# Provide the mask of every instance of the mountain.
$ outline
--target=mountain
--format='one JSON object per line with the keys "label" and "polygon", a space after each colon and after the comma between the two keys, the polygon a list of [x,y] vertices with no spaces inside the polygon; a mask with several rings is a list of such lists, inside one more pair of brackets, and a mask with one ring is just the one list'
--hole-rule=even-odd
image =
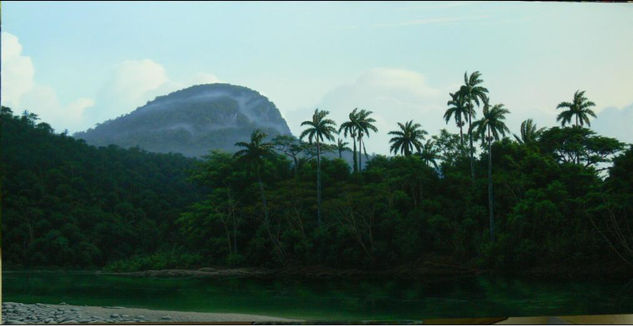
{"label": "mountain", "polygon": [[259,128],[271,136],[279,134],[291,134],[289,127],[274,104],[256,91],[240,86],[216,83],[216,84],[197,85],[158,97],[132,112],[101,124],[84,132],[75,133],[74,137],[83,139],[89,144],[99,146],[115,144],[125,148],[137,146],[147,151],[164,153],[173,152],[193,157],[205,155],[212,149],[219,149],[231,152],[235,151],[234,143],[248,140],[252,131]]}

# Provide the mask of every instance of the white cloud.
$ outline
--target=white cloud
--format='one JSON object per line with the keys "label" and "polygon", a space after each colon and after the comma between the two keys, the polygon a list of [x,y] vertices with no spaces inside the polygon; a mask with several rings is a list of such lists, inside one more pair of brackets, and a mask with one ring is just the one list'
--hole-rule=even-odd
{"label": "white cloud", "polygon": [[149,59],[135,60],[127,60],[113,66],[109,76],[101,87],[96,93],[95,99],[87,97],[81,97],[66,103],[61,103],[55,89],[51,86],[37,83],[35,72],[36,70],[31,58],[22,53],[23,48],[16,36],[6,32],[2,32],[1,64],[2,64],[1,95],[2,105],[11,107],[16,113],[26,110],[38,114],[42,121],[49,123],[55,130],[60,131],[68,128],[71,132],[86,129],[98,122],[102,122],[130,112],[156,97],[193,85],[220,82],[219,78],[212,74],[203,72],[197,73],[185,82],[171,80],[163,66]]}
{"label": "white cloud", "polygon": [[11,107],[17,113],[26,110],[38,114],[42,121],[49,123],[55,129],[65,129],[77,127],[81,121],[81,117],[84,109],[94,104],[91,98],[80,98],[65,105],[60,102],[54,89],[47,85],[38,84],[35,79],[35,68],[30,57],[22,55],[22,46],[16,36],[6,32],[2,32],[2,81],[2,105]]}
{"label": "white cloud", "polygon": [[1,36],[1,58],[2,72],[1,76],[2,94],[2,105],[14,107],[18,106],[20,102],[20,98],[34,86],[33,75],[34,77],[34,68],[30,57],[22,56],[22,47],[16,36],[2,31]]}
{"label": "white cloud", "polygon": [[155,89],[166,83],[168,80],[164,67],[149,59],[135,61],[131,60],[127,60],[117,65],[111,79],[106,86],[113,92],[127,101],[132,101],[137,100],[147,92]]}
{"label": "white cloud", "polygon": [[135,108],[144,104],[148,100],[148,93],[165,86],[169,81],[164,67],[154,61],[147,59],[141,60],[127,60],[115,65],[111,68],[110,75],[99,90],[96,96],[96,105],[88,110],[87,109],[85,117],[87,123],[92,124],[116,117],[122,114],[130,112]]}
{"label": "white cloud", "polygon": [[633,103],[623,108],[609,107],[597,113],[597,118],[591,120],[591,127],[598,133],[605,136],[617,138],[620,141],[633,144],[633,134],[631,131],[631,126],[633,126]]}
{"label": "white cloud", "polygon": [[[397,127],[397,122],[413,120],[422,124],[423,128],[432,134],[445,127],[442,118],[444,106],[449,93],[429,85],[423,75],[417,72],[403,69],[391,68],[373,68],[361,74],[355,82],[335,88],[326,94],[315,107],[330,111],[331,118],[339,124],[347,120],[348,113],[355,108],[370,110],[374,112],[372,116],[376,121],[376,127],[380,130],[375,134],[371,134],[366,144],[368,153],[373,152],[387,154],[389,146],[387,141],[391,138],[387,133]],[[304,109],[286,113],[288,122],[294,134],[299,134],[301,121],[309,119],[314,109]]]}
{"label": "white cloud", "polygon": [[214,74],[201,72],[194,75],[185,82],[175,81],[169,77],[165,68],[160,64],[150,59],[141,60],[127,60],[112,67],[110,76],[97,93],[95,106],[86,111],[83,124],[86,129],[96,124],[131,112],[157,97],[181,89],[194,85],[221,82]]}

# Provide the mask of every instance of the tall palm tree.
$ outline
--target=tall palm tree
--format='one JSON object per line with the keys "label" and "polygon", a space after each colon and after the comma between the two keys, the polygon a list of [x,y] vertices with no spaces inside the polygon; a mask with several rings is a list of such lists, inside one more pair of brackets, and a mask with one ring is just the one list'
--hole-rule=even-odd
{"label": "tall palm tree", "polygon": [[437,161],[439,157],[439,149],[435,145],[435,143],[431,140],[427,140],[420,151],[420,157],[424,162],[428,166],[432,166],[437,169],[438,168]]}
{"label": "tall palm tree", "polygon": [[260,192],[263,207],[265,228],[271,241],[275,247],[277,253],[280,259],[283,260],[284,255],[280,245],[273,236],[270,230],[270,223],[264,186],[261,177],[261,169],[264,163],[264,158],[272,154],[274,144],[262,141],[267,135],[257,128],[251,133],[250,142],[239,142],[235,143],[235,146],[243,148],[235,153],[234,157],[238,158],[238,162],[244,162],[249,168],[249,172],[255,170]]}
{"label": "tall palm tree", "polygon": [[367,135],[368,138],[370,130],[376,132],[379,130],[372,124],[375,123],[375,119],[369,117],[373,112],[362,109],[358,114],[357,119],[357,134],[359,147],[358,170],[361,171],[362,167],[362,161],[361,148],[365,151],[366,160],[368,157],[366,150],[364,150],[364,145],[362,141],[363,136]]}
{"label": "tall palm tree", "polygon": [[348,147],[349,143],[340,138],[338,138],[337,141],[336,147],[338,151],[339,157],[340,158],[342,158],[342,152],[348,150],[349,152],[350,148]]}
{"label": "tall palm tree", "polygon": [[581,91],[577,90],[574,94],[573,101],[571,102],[562,102],[558,104],[557,109],[561,108],[565,108],[569,109],[560,113],[557,117],[557,121],[561,121],[563,127],[568,123],[570,123],[572,118],[575,118],[575,126],[582,126],[586,123],[589,127],[590,125],[589,116],[596,117],[595,113],[589,108],[595,106],[594,102],[588,100],[584,95],[585,91]]}
{"label": "tall palm tree", "polygon": [[471,170],[471,179],[474,184],[474,160],[473,156],[474,154],[472,128],[472,120],[476,114],[474,107],[473,102],[479,106],[480,102],[484,100],[488,91],[485,87],[479,85],[483,83],[480,72],[475,70],[469,77],[466,71],[464,77],[464,84],[459,91],[464,97],[467,104],[469,129],[470,164]]}
{"label": "tall palm tree", "polygon": [[426,130],[421,129],[421,125],[417,123],[414,124],[412,120],[403,124],[399,122],[398,123],[400,130],[396,131],[390,131],[389,134],[395,136],[389,140],[391,144],[390,151],[396,153],[400,152],[406,156],[412,155],[414,147],[419,152],[423,146],[421,142],[427,134]]}
{"label": "tall palm tree", "polygon": [[449,107],[445,113],[444,118],[447,124],[451,119],[451,117],[454,117],[456,124],[460,130],[460,140],[461,148],[464,149],[463,128],[465,124],[465,120],[468,120],[469,110],[467,103],[465,103],[464,96],[461,92],[458,91],[454,93],[449,93],[451,99],[446,103]]}
{"label": "tall palm tree", "polygon": [[358,108],[355,108],[348,116],[349,120],[341,124],[339,130],[339,134],[342,130],[345,137],[350,136],[353,141],[353,172],[356,173],[357,171],[357,167],[356,144],[356,135],[357,129],[358,111],[357,113]]}
{"label": "tall palm tree", "polygon": [[317,153],[317,216],[318,226],[321,226],[321,189],[320,166],[320,155],[321,147],[320,149],[321,142],[325,139],[334,141],[334,136],[337,132],[335,128],[336,124],[333,120],[324,118],[329,114],[329,111],[320,111],[317,107],[313,115],[312,120],[308,120],[301,123],[301,126],[309,126],[300,134],[300,140],[307,136],[310,144],[314,142],[316,143]]}
{"label": "tall palm tree", "polygon": [[532,119],[528,119],[521,122],[520,132],[520,136],[514,135],[515,139],[521,144],[525,144],[526,145],[534,143],[543,132],[544,132],[545,128],[536,129],[538,128]]}
{"label": "tall palm tree", "polygon": [[492,172],[491,146],[493,139],[498,140],[500,135],[504,136],[509,130],[503,121],[505,120],[505,115],[509,113],[509,110],[505,108],[503,104],[497,104],[490,108],[487,98],[484,103],[483,115],[482,119],[476,121],[472,124],[472,128],[475,129],[475,133],[483,140],[485,139],[488,143],[488,152],[489,156],[488,165],[488,187],[489,207],[490,233],[491,241],[494,241],[494,223],[493,200]]}

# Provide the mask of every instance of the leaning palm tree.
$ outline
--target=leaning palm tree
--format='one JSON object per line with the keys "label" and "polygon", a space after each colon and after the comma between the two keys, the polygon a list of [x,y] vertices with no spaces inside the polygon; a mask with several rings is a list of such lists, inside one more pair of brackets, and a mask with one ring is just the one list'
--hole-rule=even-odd
{"label": "leaning palm tree", "polygon": [[401,130],[395,131],[391,131],[387,134],[395,136],[389,140],[392,144],[390,148],[390,152],[394,152],[396,155],[399,151],[406,156],[412,155],[414,147],[419,152],[423,146],[421,142],[427,134],[426,130],[421,129],[421,125],[417,123],[414,124],[412,120],[403,124],[399,122],[397,123]]}
{"label": "leaning palm tree", "polygon": [[582,126],[586,123],[589,127],[590,125],[589,116],[596,118],[595,113],[589,108],[595,106],[593,102],[588,100],[584,95],[585,91],[581,91],[577,90],[574,94],[573,101],[571,102],[562,102],[558,104],[557,109],[562,108],[568,108],[557,116],[557,121],[561,121],[563,127],[568,123],[571,123],[572,118],[575,118],[575,126]]}
{"label": "leaning palm tree", "polygon": [[514,136],[518,143],[526,145],[535,143],[536,141],[544,131],[545,129],[544,127],[539,129],[538,130],[536,125],[532,119],[527,119],[521,123],[520,132],[520,136],[514,135]]}
{"label": "leaning palm tree", "polygon": [[342,152],[344,151],[348,151],[352,150],[348,147],[349,143],[340,138],[337,139],[336,149],[338,150],[339,158],[342,159]]}
{"label": "leaning palm tree", "polygon": [[484,100],[488,91],[486,88],[480,85],[484,81],[480,79],[481,75],[478,71],[474,71],[469,77],[466,71],[464,77],[464,84],[459,91],[462,95],[467,105],[469,129],[469,145],[470,157],[471,179],[474,184],[474,160],[473,156],[474,152],[473,144],[472,125],[472,120],[476,113],[474,110],[473,102],[479,106],[480,100]]}
{"label": "leaning palm tree", "polygon": [[419,153],[420,157],[426,165],[430,167],[432,165],[436,169],[438,169],[437,160],[439,157],[439,149],[435,145],[435,143],[431,140],[427,140],[423,146]]}
{"label": "leaning palm tree", "polygon": [[334,141],[334,136],[337,132],[335,128],[336,124],[333,120],[324,118],[330,113],[327,111],[320,111],[319,109],[315,109],[312,120],[308,120],[301,123],[301,126],[309,126],[300,134],[300,140],[307,136],[310,144],[314,142],[316,143],[317,153],[317,216],[318,226],[321,226],[321,189],[320,166],[320,160],[321,142],[325,139]]}
{"label": "leaning palm tree", "polygon": [[368,138],[370,130],[376,132],[379,130],[372,124],[375,123],[375,119],[369,117],[373,112],[362,109],[358,114],[357,119],[357,134],[359,147],[358,170],[361,171],[362,167],[362,160],[361,149],[365,151],[366,160],[370,159],[368,156],[362,140],[363,136],[367,135]]}
{"label": "leaning palm tree", "polygon": [[261,176],[261,169],[264,163],[264,158],[272,154],[273,150],[273,144],[263,141],[267,135],[257,128],[252,133],[250,137],[250,142],[239,142],[235,143],[235,146],[243,148],[235,153],[234,157],[238,158],[238,161],[246,164],[249,168],[249,174],[253,169],[255,172],[260,192],[264,214],[264,225],[269,237],[275,248],[280,259],[283,260],[284,255],[280,245],[273,236],[270,230],[270,223],[265,192]]}
{"label": "leaning palm tree", "polygon": [[345,137],[350,136],[353,141],[353,172],[356,173],[357,171],[357,167],[356,144],[356,138],[358,114],[356,107],[348,116],[349,120],[341,124],[339,130],[339,134],[342,130]]}
{"label": "leaning palm tree", "polygon": [[472,126],[479,138],[488,142],[488,154],[489,158],[488,163],[488,189],[489,207],[490,233],[491,241],[494,241],[494,223],[493,200],[492,175],[492,169],[491,146],[493,139],[497,140],[507,132],[509,133],[509,130],[503,121],[509,112],[504,106],[503,104],[496,104],[490,109],[487,98],[484,102],[483,115],[482,119],[474,122]]}
{"label": "leaning palm tree", "polygon": [[444,118],[447,124],[453,116],[456,123],[460,130],[460,140],[461,148],[464,149],[463,131],[463,127],[465,124],[465,120],[467,120],[469,115],[470,109],[464,99],[463,93],[457,92],[453,93],[449,93],[451,100],[447,102],[448,108],[444,115]]}

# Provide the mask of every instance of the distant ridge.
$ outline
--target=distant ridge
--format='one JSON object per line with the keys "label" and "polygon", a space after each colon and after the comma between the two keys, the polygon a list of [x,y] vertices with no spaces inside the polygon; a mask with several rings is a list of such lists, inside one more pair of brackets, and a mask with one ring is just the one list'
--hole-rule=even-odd
{"label": "distant ridge", "polygon": [[271,136],[279,134],[291,134],[289,127],[277,108],[269,99],[249,88],[230,84],[217,83],[193,86],[158,97],[130,113],[108,121],[86,131],[75,133],[74,137],[83,139],[89,144],[99,146],[114,144],[126,148],[137,146],[148,151],[165,153],[170,152],[181,153],[186,156],[197,157],[204,155],[213,150],[235,151],[235,143],[239,141],[247,141],[252,130],[259,128]]}

